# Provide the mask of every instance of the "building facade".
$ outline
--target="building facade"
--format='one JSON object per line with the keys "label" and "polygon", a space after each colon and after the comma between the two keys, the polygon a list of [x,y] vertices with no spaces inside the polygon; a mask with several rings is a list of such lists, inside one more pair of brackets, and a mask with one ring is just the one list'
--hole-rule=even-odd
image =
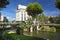
{"label": "building facade", "polygon": [[0,15],[0,21],[1,23],[4,19],[4,16],[1,15],[1,12]]}
{"label": "building facade", "polygon": [[1,20],[1,12],[0,14],[0,22]]}
{"label": "building facade", "polygon": [[18,5],[16,13],[16,21],[23,21],[28,20],[28,16],[29,17],[26,11],[26,6],[22,5]]}
{"label": "building facade", "polygon": [[1,16],[0,19],[1,23],[4,19],[4,16]]}

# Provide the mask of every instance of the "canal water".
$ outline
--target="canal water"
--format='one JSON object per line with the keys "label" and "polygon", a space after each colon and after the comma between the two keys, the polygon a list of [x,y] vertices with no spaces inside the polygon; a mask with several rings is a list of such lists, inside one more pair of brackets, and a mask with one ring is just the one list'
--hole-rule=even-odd
{"label": "canal water", "polygon": [[52,40],[60,40],[60,30],[55,31],[57,32],[45,32],[41,31],[29,32],[24,32],[24,35],[29,36],[39,37],[42,38]]}

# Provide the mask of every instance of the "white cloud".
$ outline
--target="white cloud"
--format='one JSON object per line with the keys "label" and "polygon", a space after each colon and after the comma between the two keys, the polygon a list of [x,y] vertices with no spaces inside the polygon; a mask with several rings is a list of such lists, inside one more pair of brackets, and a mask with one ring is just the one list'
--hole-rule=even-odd
{"label": "white cloud", "polygon": [[53,11],[45,10],[44,13],[46,16],[55,16],[60,15],[60,11],[56,10]]}
{"label": "white cloud", "polygon": [[9,19],[11,18],[7,16],[7,19]]}

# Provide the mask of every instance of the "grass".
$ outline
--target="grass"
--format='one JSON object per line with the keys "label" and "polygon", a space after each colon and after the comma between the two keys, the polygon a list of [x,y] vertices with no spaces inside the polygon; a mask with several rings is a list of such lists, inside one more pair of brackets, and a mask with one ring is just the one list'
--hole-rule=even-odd
{"label": "grass", "polygon": [[41,38],[40,38],[27,36],[23,35],[19,35],[15,33],[9,34],[5,33],[4,38],[3,36],[4,40],[45,40]]}
{"label": "grass", "polygon": [[7,37],[7,40],[42,40],[44,39],[33,37],[31,37],[23,35],[11,34]]}

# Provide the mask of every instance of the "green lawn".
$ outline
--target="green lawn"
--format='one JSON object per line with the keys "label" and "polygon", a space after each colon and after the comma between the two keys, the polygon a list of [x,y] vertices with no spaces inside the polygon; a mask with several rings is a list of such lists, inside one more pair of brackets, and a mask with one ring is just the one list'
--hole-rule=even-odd
{"label": "green lawn", "polygon": [[9,34],[8,31],[0,31],[0,40],[43,40],[45,39],[34,37],[22,35],[19,35],[15,33],[13,33]]}
{"label": "green lawn", "polygon": [[4,40],[44,40],[42,38],[32,37],[23,35],[11,34],[7,34],[6,36],[5,34]]}

